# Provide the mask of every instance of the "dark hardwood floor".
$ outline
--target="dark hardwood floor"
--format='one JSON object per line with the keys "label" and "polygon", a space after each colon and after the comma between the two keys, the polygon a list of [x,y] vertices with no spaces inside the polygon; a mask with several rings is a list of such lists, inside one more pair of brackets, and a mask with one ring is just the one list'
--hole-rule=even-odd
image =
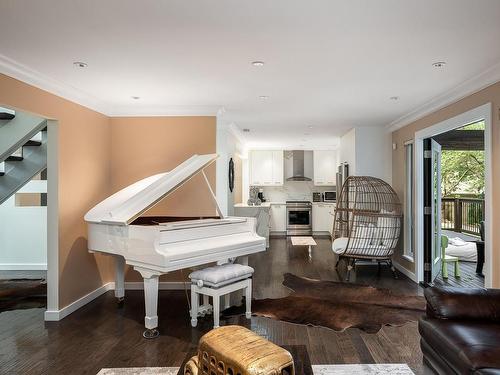
{"label": "dark hardwood floor", "polygon": [[[199,338],[212,327],[211,317],[201,318],[197,328],[191,328],[188,316],[188,305],[183,291],[160,291],[158,314],[161,336],[153,340],[142,339],[144,310],[143,293],[139,291],[127,291],[125,305],[118,309],[112,292],[108,292],[59,322],[43,323],[43,309],[9,311],[0,314],[0,374],[94,374],[105,367],[178,366],[195,347]],[[357,329],[348,329],[343,332],[336,332],[328,329],[291,324],[253,316],[250,321],[243,318],[231,318],[221,324],[241,324],[280,345],[306,345],[312,364],[373,363],[408,363],[415,373],[422,374],[422,358],[416,321],[400,327],[384,327],[376,334],[368,334]],[[286,296],[290,291],[281,285],[283,273],[289,272],[302,276],[327,280],[340,280],[335,270],[336,256],[330,251],[330,240],[317,238],[318,245],[313,250],[312,260],[308,259],[306,247],[293,247],[289,240],[273,238],[268,252],[252,256],[249,263],[257,270],[254,277],[254,298]],[[407,294],[422,294],[422,290],[402,274],[398,280],[393,279],[390,270],[385,267],[378,276],[376,266],[358,266],[350,281],[389,288]]]}

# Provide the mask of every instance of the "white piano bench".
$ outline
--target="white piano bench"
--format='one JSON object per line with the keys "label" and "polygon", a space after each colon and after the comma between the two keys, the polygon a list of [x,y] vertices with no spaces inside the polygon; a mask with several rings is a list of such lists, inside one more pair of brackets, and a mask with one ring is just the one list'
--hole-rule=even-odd
{"label": "white piano bench", "polygon": [[[230,293],[240,290],[245,290],[246,310],[246,318],[250,320],[251,314],[252,282],[253,268],[245,265],[228,263],[226,264],[215,266],[193,272],[188,276],[191,280],[191,326],[197,327],[197,319],[199,315],[203,315],[210,312],[210,307],[208,303],[209,295],[213,300],[214,329],[219,327],[220,309],[220,297],[224,296],[224,308],[229,308]],[[201,294],[204,301],[202,306],[199,306],[200,296]]]}

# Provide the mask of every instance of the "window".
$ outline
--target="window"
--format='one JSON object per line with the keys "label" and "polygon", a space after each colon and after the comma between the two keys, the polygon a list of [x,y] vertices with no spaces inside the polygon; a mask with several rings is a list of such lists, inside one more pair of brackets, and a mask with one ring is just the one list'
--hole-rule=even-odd
{"label": "window", "polygon": [[414,223],[413,219],[414,209],[414,147],[413,140],[405,143],[404,147],[405,153],[405,183],[404,206],[404,256],[414,261]]}

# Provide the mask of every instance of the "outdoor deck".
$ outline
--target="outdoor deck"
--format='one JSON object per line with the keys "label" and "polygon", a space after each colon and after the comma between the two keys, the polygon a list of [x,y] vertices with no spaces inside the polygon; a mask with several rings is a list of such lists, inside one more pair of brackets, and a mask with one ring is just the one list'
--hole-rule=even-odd
{"label": "outdoor deck", "polygon": [[435,284],[439,285],[448,286],[458,287],[477,288],[484,288],[484,278],[476,274],[476,262],[460,262],[461,278],[454,278],[454,265],[450,263],[447,265],[448,269],[449,279],[443,279],[441,274],[435,279]]}

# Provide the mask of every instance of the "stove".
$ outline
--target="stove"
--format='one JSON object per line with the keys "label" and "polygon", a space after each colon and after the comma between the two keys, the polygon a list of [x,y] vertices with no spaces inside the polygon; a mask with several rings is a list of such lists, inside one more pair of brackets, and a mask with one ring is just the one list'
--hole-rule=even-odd
{"label": "stove", "polygon": [[287,236],[293,236],[297,235],[304,236],[308,236],[312,235],[312,203],[309,201],[286,201],[286,217],[287,221],[286,230]]}

